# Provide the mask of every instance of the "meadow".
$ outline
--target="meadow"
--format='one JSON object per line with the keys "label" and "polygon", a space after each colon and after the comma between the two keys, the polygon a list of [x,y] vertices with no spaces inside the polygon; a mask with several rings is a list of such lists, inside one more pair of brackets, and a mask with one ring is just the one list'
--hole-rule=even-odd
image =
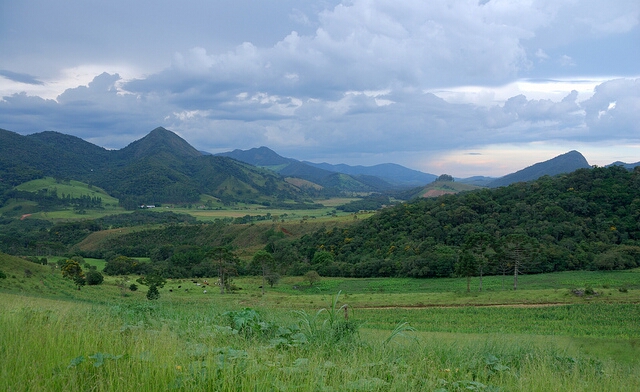
{"label": "meadow", "polygon": [[[359,279],[325,278],[311,287],[299,277],[285,277],[262,297],[259,277],[237,278],[237,293],[220,295],[215,286],[199,286],[187,279],[168,281],[157,301],[146,300],[144,286],[133,292],[118,286],[119,277],[108,277],[101,286],[86,286],[78,290],[55,269],[0,254],[0,269],[8,276],[0,281],[0,391],[161,391],[469,391],[636,391],[640,382],[640,271],[584,272],[522,276],[520,290],[502,289],[502,277],[484,277],[484,292],[478,292],[477,280],[472,281],[472,293],[467,293],[465,279]],[[593,288],[594,295],[575,295],[574,289]]]}

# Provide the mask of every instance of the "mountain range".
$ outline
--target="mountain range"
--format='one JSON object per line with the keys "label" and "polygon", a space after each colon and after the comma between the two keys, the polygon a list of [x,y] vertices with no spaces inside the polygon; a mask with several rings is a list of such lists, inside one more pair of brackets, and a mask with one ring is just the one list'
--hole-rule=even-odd
{"label": "mountain range", "polygon": [[[155,129],[144,137],[119,150],[108,150],[73,136],[48,131],[25,136],[9,131],[0,129],[0,194],[23,182],[46,176],[62,179],[74,179],[98,186],[120,200],[121,204],[131,207],[146,203],[196,202],[205,193],[226,202],[246,202],[267,204],[280,203],[311,203],[311,197],[351,194],[355,192],[378,192],[414,189],[435,182],[437,175],[424,173],[391,163],[369,166],[332,165],[327,163],[313,163],[283,157],[267,147],[233,151],[215,155],[203,154],[173,132],[160,127]],[[542,162],[500,178],[476,177],[457,180],[462,183],[493,187],[504,186],[514,182],[529,181],[544,175],[554,175],[590,167],[585,158],[578,151],[571,151],[550,160]],[[639,165],[615,162],[628,168]],[[425,194],[419,190],[405,194]]]}

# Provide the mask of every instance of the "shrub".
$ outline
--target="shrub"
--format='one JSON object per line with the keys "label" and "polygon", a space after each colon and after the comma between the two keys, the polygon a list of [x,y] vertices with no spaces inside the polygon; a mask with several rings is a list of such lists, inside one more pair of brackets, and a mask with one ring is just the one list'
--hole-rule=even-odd
{"label": "shrub", "polygon": [[0,279],[6,279],[7,277],[7,276],[4,272],[0,270]]}
{"label": "shrub", "polygon": [[158,299],[160,295],[156,285],[152,284],[151,284],[146,295],[147,299],[150,300],[156,300]]}
{"label": "shrub", "polygon": [[310,286],[314,286],[312,285],[320,281],[320,276],[317,271],[311,270],[306,273],[303,277],[304,280],[308,282]]}
{"label": "shrub", "polygon": [[137,291],[138,287],[136,284],[132,283],[129,287],[129,290],[132,291]]}
{"label": "shrub", "polygon": [[96,270],[91,269],[86,272],[86,277],[85,277],[87,285],[99,285],[103,283],[104,279],[103,275],[99,272]]}

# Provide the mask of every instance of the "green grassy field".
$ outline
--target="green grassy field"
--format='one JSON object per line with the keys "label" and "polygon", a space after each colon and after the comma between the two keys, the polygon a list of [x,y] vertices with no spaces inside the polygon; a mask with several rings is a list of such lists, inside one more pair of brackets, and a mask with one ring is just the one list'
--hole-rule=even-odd
{"label": "green grassy field", "polygon": [[[171,211],[191,215],[204,222],[227,218],[239,218],[248,216],[265,216],[269,214],[283,221],[305,221],[310,220],[333,221],[354,220],[353,214],[337,211],[334,207],[356,200],[352,198],[334,198],[317,200],[316,202],[324,205],[324,208],[314,209],[294,209],[272,208],[261,205],[238,203],[232,206],[225,206],[216,198],[206,195],[202,195],[200,201],[192,203],[187,206],[167,204],[150,210],[156,212]],[[78,181],[58,182],[50,177],[26,182],[15,188],[24,191],[34,192],[45,189],[50,191],[55,189],[60,198],[63,194],[76,198],[83,196],[98,197],[102,198],[103,208],[99,209],[83,209],[81,214],[71,208],[61,208],[55,211],[41,211],[35,202],[23,201],[9,201],[0,211],[1,212],[11,211],[17,208],[33,218],[55,221],[68,221],[88,219],[96,219],[109,215],[131,212],[118,206],[118,199],[111,196],[101,189]],[[357,217],[363,219],[372,215],[372,213],[362,214]],[[271,223],[271,219],[265,222]]]}
{"label": "green grassy field", "polygon": [[[221,296],[215,286],[198,286],[188,279],[168,281],[158,301],[147,301],[144,285],[137,291],[122,290],[111,276],[100,286],[85,286],[79,291],[53,267],[40,265],[0,254],[0,269],[6,276],[0,284],[0,391],[157,391],[162,390],[201,391],[637,391],[640,384],[640,271],[586,272],[523,276],[519,291],[501,289],[501,277],[485,277],[485,291],[467,293],[464,279],[421,280],[417,279],[351,279],[325,278],[311,288],[298,277],[286,277],[262,297],[257,276],[234,280],[242,290]],[[598,294],[577,297],[570,290],[590,286]],[[344,319],[343,305],[347,305],[348,320]]]}
{"label": "green grassy field", "polygon": [[45,189],[50,191],[55,190],[60,198],[62,194],[71,195],[72,198],[78,198],[82,196],[97,197],[101,198],[103,204],[114,207],[118,205],[118,199],[111,196],[106,192],[100,188],[93,186],[89,186],[85,183],[73,180],[62,182],[56,182],[56,180],[51,177],[33,180],[19,185],[15,188],[23,191],[34,192]]}

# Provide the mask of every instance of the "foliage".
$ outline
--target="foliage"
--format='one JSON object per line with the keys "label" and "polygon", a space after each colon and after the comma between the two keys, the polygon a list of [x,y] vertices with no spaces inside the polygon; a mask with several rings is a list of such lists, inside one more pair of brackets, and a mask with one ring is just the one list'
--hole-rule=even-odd
{"label": "foliage", "polygon": [[79,290],[86,282],[84,273],[78,261],[71,259],[67,259],[63,264],[61,268],[62,276],[73,281],[76,285]]}
{"label": "foliage", "polygon": [[137,282],[142,285],[149,286],[149,287],[154,286],[158,288],[163,288],[166,283],[166,279],[164,277],[157,275],[146,275],[136,279],[136,283]]}
{"label": "foliage", "polygon": [[279,274],[275,272],[271,272],[267,274],[265,278],[267,282],[271,288],[279,282],[281,278],[280,274]]}
{"label": "foliage", "polygon": [[385,195],[377,195],[371,195],[359,200],[352,201],[346,204],[342,205],[336,207],[337,210],[348,212],[358,212],[363,210],[374,211],[379,209],[386,205],[390,205],[391,203],[389,197]]}
{"label": "foliage", "polygon": [[148,300],[157,300],[160,296],[158,288],[162,288],[166,284],[166,280],[164,277],[157,275],[146,275],[148,276],[143,276],[135,280],[140,284],[144,285],[149,287],[148,292],[147,290],[146,296]]}
{"label": "foliage", "polygon": [[149,265],[136,259],[124,256],[116,256],[108,260],[103,270],[104,273],[108,275],[120,275],[137,274],[148,273],[150,270]]}
{"label": "foliage", "polygon": [[[265,284],[267,277],[273,270],[275,266],[275,261],[271,253],[264,250],[258,250],[254,255],[252,259],[252,264],[254,268],[259,267],[262,277],[262,294],[264,295]],[[270,283],[271,287],[274,285]]]}
{"label": "foliage", "polygon": [[99,272],[96,270],[91,269],[86,272],[86,284],[89,285],[99,285],[103,283],[104,279],[103,275]]}
{"label": "foliage", "polygon": [[156,285],[151,284],[146,294],[146,298],[149,300],[157,300],[160,296],[160,294]]}
{"label": "foliage", "polygon": [[310,286],[313,286],[314,283],[316,283],[320,281],[320,276],[317,271],[311,270],[306,273],[303,278],[304,278],[304,280],[308,282]]}
{"label": "foliage", "polygon": [[[299,259],[312,258],[316,251],[329,251],[335,259],[326,269],[325,274],[333,276],[390,276],[443,277],[452,276],[457,258],[453,255],[467,249],[479,263],[474,275],[514,272],[514,267],[522,267],[528,273],[536,273],[588,269],[609,269],[632,268],[640,265],[640,227],[636,224],[640,216],[640,168],[630,171],[620,167],[582,169],[552,178],[547,176],[528,183],[519,183],[495,189],[486,189],[435,198],[421,198],[383,210],[370,219],[362,220],[347,228],[327,228],[297,240],[283,252],[294,253]],[[514,253],[503,248],[515,245],[505,239],[518,234],[528,243],[526,257],[514,257]],[[473,236],[483,235],[485,245],[471,245]]]}
{"label": "foliage", "polygon": [[206,254],[208,258],[214,266],[217,271],[217,274],[219,279],[220,293],[224,295],[225,291],[229,292],[233,291],[235,287],[232,282],[232,276],[237,274],[238,257],[227,247],[217,247]]}

